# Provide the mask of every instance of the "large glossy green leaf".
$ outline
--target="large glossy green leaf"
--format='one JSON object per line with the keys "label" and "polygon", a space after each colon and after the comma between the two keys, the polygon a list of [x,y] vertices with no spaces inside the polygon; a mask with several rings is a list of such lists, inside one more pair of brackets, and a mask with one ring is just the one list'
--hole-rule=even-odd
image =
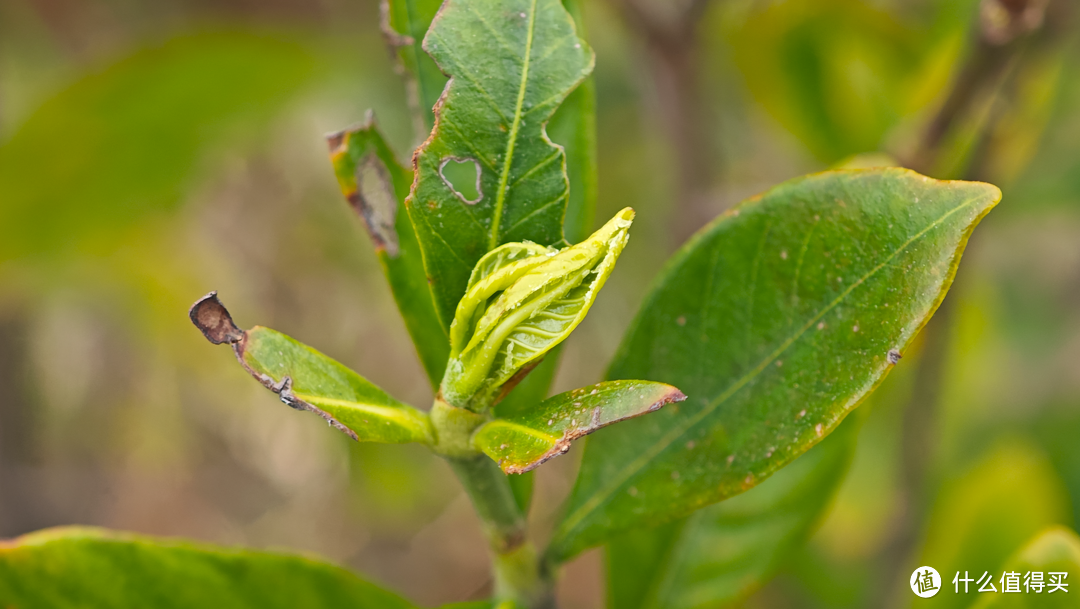
{"label": "large glossy green leaf", "polygon": [[213,344],[230,344],[244,369],[263,385],[278,395],[284,403],[298,410],[310,411],[324,418],[329,424],[357,440],[391,443],[419,442],[429,444],[433,441],[427,414],[397,400],[344,365],[285,335],[270,329],[257,326],[245,332],[237,327],[214,292],[194,304],[190,313],[191,320]]}
{"label": "large glossy green leaf", "polygon": [[[543,126],[568,93],[586,77],[594,65],[592,52],[576,34],[572,19],[558,0],[512,0],[508,2],[447,0],[425,37],[424,48],[452,79],[436,109],[437,122],[431,136],[414,154],[414,184],[407,205],[423,250],[425,264],[441,320],[448,327],[475,263],[488,251],[502,243],[527,240],[546,245],[563,242],[563,226],[568,190],[564,152],[546,137]],[[463,170],[473,177],[455,178],[450,169]]]}
{"label": "large glossy green leaf", "polygon": [[401,166],[375,126],[373,115],[362,124],[328,136],[331,158],[337,179],[345,197],[364,222],[373,241],[393,295],[433,388],[437,386],[444,372],[449,350],[447,335],[436,314],[414,229],[403,205],[412,181],[412,172]]}
{"label": "large glossy green leaf", "polygon": [[610,607],[614,609],[679,609],[723,607],[743,598],[762,584],[779,566],[784,557],[807,538],[821,518],[843,479],[852,458],[861,421],[857,416],[845,420],[833,434],[760,485],[743,494],[698,511],[685,519],[659,527],[635,530],[612,540],[607,546]]}
{"label": "large glossy green leaf", "polygon": [[236,144],[238,137],[256,133],[315,73],[315,63],[309,51],[281,35],[240,31],[221,31],[212,33],[188,34],[139,50],[109,65],[97,66],[41,104],[0,147],[0,259],[6,260],[29,255],[57,257],[75,252],[100,251],[114,246],[113,236],[146,216],[174,210],[195,178],[205,169],[204,154],[215,146]]}
{"label": "large glossy green leaf", "polygon": [[556,395],[524,412],[508,418],[498,418],[484,424],[476,430],[472,439],[473,445],[496,461],[504,472],[517,474],[532,470],[548,460],[567,452],[573,441],[608,425],[658,410],[666,404],[681,401],[686,397],[673,386],[647,381],[625,380],[605,382]]}
{"label": "large glossy green leaf", "polygon": [[[1016,573],[1020,579],[1022,593],[981,594],[977,602],[973,605],[974,609],[1064,609],[1078,607],[1076,576],[1080,571],[1080,539],[1075,532],[1065,527],[1050,527],[1036,536],[1007,561],[997,575],[1007,572]],[[1049,583],[1051,573],[1066,573],[1063,583],[1068,584],[1067,591],[1059,590],[1048,592],[1050,588],[1030,587],[1031,580],[1026,575],[1032,572],[1042,573],[1044,582]],[[1027,588],[1024,584],[1025,580],[1030,584]],[[999,593],[1003,588],[997,584]]]}
{"label": "large glossy green leaf", "polygon": [[882,379],[939,304],[954,275],[963,248],[976,223],[999,201],[1000,191],[989,184],[936,181],[903,169],[831,171],[793,180],[743,204],[713,222],[680,250],[653,288],[613,363],[609,378],[648,378],[680,387],[689,397],[686,402],[595,435],[587,446],[580,475],[550,549],[554,559],[563,559],[626,529],[665,521],[750,489],[825,437]]}
{"label": "large glossy green leaf", "polygon": [[216,547],[188,541],[152,538],[91,528],[70,527],[40,531],[0,545],[0,606],[23,609],[109,608],[114,609],[189,609],[195,607],[269,609],[319,608],[336,609],[343,607],[379,609],[410,608],[411,604],[336,565],[297,555]]}

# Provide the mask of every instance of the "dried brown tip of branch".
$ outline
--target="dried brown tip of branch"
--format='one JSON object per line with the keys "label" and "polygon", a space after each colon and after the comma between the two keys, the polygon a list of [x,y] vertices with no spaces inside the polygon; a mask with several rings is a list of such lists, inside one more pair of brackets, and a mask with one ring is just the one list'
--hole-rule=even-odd
{"label": "dried brown tip of branch", "polygon": [[217,297],[217,291],[212,291],[192,305],[189,311],[189,317],[193,323],[212,344],[236,344],[244,338],[245,332],[237,327],[228,311]]}

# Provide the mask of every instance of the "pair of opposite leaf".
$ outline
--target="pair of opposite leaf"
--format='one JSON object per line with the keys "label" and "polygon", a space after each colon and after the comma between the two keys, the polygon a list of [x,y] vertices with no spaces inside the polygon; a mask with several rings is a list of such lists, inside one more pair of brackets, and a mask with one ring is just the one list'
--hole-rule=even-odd
{"label": "pair of opposite leaf", "polygon": [[[658,409],[665,404],[686,399],[680,391],[669,385],[645,381],[610,381],[560,394],[506,418],[492,418],[491,410],[548,352],[564,340],[583,319],[612,270],[627,240],[634,213],[627,207],[583,242],[560,250],[528,242],[502,244],[484,255],[475,266],[450,328],[450,358],[440,386],[440,398],[447,406],[476,413],[481,420],[471,437],[472,449],[489,455],[508,473],[523,473],[568,450],[571,441],[607,425]],[[416,442],[438,446],[428,414],[398,401],[344,365],[276,331],[257,326],[247,331],[239,329],[213,292],[194,304],[189,314],[193,322],[213,344],[230,344],[243,368],[293,408],[312,411],[357,441]]]}

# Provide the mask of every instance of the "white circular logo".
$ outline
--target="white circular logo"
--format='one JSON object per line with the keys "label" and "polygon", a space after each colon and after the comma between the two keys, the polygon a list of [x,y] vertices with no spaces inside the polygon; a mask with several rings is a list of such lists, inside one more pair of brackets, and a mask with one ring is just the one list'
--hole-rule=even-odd
{"label": "white circular logo", "polygon": [[941,579],[939,573],[933,568],[926,565],[915,570],[912,574],[910,580],[910,586],[913,592],[918,596],[922,598],[930,598],[937,594],[941,587]]}

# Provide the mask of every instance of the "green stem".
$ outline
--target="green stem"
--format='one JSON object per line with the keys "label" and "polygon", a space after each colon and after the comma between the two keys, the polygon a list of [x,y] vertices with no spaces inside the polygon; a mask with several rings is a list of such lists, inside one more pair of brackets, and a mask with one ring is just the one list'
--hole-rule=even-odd
{"label": "green stem", "polygon": [[472,431],[483,419],[474,413],[450,406],[437,398],[431,414],[436,436],[435,449],[445,458],[465,489],[481,522],[492,555],[495,599],[499,601],[512,601],[519,609],[555,609],[553,582],[541,565],[535,546],[528,540],[525,515],[516,500],[508,478],[490,458],[472,448],[468,440]]}

